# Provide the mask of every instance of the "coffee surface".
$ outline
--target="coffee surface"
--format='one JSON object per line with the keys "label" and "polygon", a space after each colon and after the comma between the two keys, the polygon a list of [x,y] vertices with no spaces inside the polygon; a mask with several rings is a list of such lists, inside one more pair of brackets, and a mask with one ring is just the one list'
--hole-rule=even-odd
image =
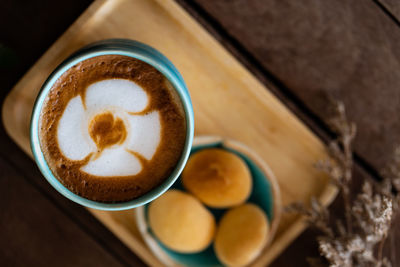
{"label": "coffee surface", "polygon": [[41,149],[50,168],[59,181],[71,191],[88,199],[101,202],[120,202],[134,199],[146,193],[164,181],[174,169],[182,153],[186,136],[186,120],[180,98],[168,80],[158,70],[146,63],[130,57],[117,55],[106,55],[87,59],[70,68],[55,82],[46,98],[41,111],[39,132]]}

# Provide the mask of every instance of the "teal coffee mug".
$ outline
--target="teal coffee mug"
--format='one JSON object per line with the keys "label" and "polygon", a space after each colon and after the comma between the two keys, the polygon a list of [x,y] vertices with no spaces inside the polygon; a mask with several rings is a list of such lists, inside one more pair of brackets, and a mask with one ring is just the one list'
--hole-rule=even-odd
{"label": "teal coffee mug", "polygon": [[[163,55],[152,47],[136,41],[124,39],[108,39],[91,44],[79,50],[70,56],[55,69],[44,83],[34,105],[31,119],[30,134],[31,147],[33,155],[40,170],[49,183],[60,193],[71,200],[84,206],[91,208],[103,210],[122,210],[134,208],[145,204],[153,200],[162,194],[176,181],[183,169],[189,156],[192,145],[194,132],[194,121],[193,108],[188,90],[182,77],[173,64]],[[168,178],[151,190],[135,199],[123,202],[112,202],[108,203],[95,201],[87,199],[72,192],[57,179],[51,170],[45,158],[40,146],[39,125],[41,110],[47,95],[54,84],[62,74],[78,63],[87,59],[104,55],[119,55],[131,57],[142,61],[152,66],[164,75],[164,76],[172,85],[180,99],[183,107],[186,119],[186,137],[183,151],[178,162]]]}

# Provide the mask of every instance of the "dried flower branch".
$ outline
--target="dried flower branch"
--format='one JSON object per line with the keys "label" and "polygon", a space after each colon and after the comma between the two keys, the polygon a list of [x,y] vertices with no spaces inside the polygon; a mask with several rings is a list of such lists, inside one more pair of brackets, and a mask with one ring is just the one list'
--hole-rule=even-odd
{"label": "dried flower branch", "polygon": [[[356,127],[354,123],[348,122],[343,103],[338,103],[337,108],[337,117],[330,121],[339,138],[328,145],[328,151],[331,159],[320,161],[316,164],[317,168],[328,174],[332,182],[337,185],[343,198],[344,222],[337,220],[333,226],[329,219],[329,210],[313,198],[308,209],[302,204],[296,203],[287,207],[287,211],[300,213],[306,216],[308,223],[321,231],[322,235],[318,237],[319,250],[321,255],[328,261],[330,266],[339,266],[343,267],[352,266],[391,266],[390,261],[382,256],[383,245],[388,235],[390,229],[394,211],[399,207],[399,198],[394,195],[392,191],[400,191],[400,148],[395,151],[394,161],[384,171],[384,180],[381,185],[374,188],[370,181],[366,181],[363,185],[362,190],[352,202],[350,198],[350,186],[353,174],[352,143],[356,134]],[[320,259],[309,260],[310,264],[320,266]]]}

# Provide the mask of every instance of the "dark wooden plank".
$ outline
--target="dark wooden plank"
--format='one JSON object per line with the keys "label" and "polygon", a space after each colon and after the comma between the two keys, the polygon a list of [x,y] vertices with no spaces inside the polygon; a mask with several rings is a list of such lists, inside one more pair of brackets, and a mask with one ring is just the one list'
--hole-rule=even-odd
{"label": "dark wooden plank", "polygon": [[383,7],[383,8],[385,12],[389,12],[394,18],[397,22],[400,22],[400,1],[396,0],[372,0],[374,1]]}
{"label": "dark wooden plank", "polygon": [[330,98],[342,99],[348,107],[350,118],[356,122],[360,130],[356,143],[356,151],[377,169],[381,168],[390,157],[394,144],[399,143],[400,121],[396,118],[400,110],[400,73],[399,69],[400,59],[400,52],[397,48],[400,38],[400,29],[372,0],[350,1],[343,0],[333,1],[307,0],[303,1],[278,0],[270,1],[255,0],[223,1],[212,1],[198,0],[197,3],[235,40],[269,73],[285,86],[302,103],[319,119],[326,121],[329,116],[328,107]]}
{"label": "dark wooden plank", "polygon": [[101,246],[92,239],[47,199],[25,181],[23,177],[13,170],[4,160],[0,158],[0,247],[0,266],[123,266],[117,259],[113,257]]}

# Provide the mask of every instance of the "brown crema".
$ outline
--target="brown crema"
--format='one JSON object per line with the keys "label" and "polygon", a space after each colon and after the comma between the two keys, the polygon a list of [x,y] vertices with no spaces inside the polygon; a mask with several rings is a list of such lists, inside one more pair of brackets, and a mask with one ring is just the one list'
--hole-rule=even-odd
{"label": "brown crema", "polygon": [[97,115],[93,118],[89,125],[89,133],[92,138],[96,144],[96,145],[100,152],[106,148],[115,144],[121,144],[125,139],[127,134],[125,126],[121,118],[114,118],[114,115],[110,112],[106,112]]}
{"label": "brown crema", "polygon": [[[186,121],[182,105],[179,97],[168,80],[158,71],[147,63],[130,57],[117,55],[106,55],[92,58],[83,61],[70,68],[55,82],[47,96],[42,107],[39,125],[40,144],[46,160],[55,177],[65,186],[74,193],[91,200],[102,202],[117,202],[128,201],[141,196],[162,183],[172,173],[182,154],[186,137]],[[138,153],[132,152],[142,162],[142,171],[134,176],[125,176],[101,177],[89,174],[79,170],[95,155],[89,154],[85,159],[78,161],[73,161],[64,156],[59,147],[57,139],[57,127],[60,119],[69,101],[79,95],[84,103],[86,88],[92,84],[107,79],[126,79],[134,82],[141,86],[148,96],[150,102],[143,111],[135,114],[145,115],[152,111],[159,111],[161,127],[160,142],[155,153],[151,159],[147,160]],[[111,113],[105,112],[95,116],[89,124],[89,134],[100,150],[112,145],[124,143],[127,133],[127,129],[122,120]]]}

